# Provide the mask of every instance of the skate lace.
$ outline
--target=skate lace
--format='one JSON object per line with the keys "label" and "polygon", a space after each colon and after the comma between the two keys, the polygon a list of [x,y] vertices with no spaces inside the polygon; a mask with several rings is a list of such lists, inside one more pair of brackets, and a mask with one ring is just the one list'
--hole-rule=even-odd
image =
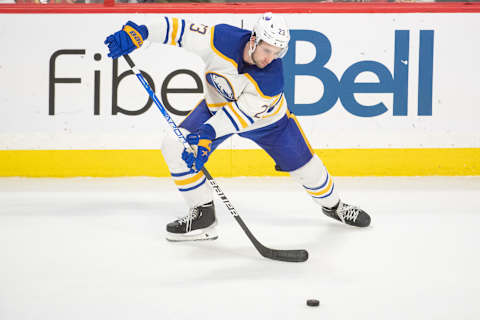
{"label": "skate lace", "polygon": [[192,208],[190,208],[189,213],[189,214],[184,217],[182,217],[177,220],[180,225],[185,224],[186,224],[186,232],[190,232],[191,230],[193,220],[194,220],[198,217],[199,213],[199,209],[196,207]]}
{"label": "skate lace", "polygon": [[345,224],[345,220],[347,220],[355,222],[360,212],[360,208],[350,205],[346,204],[342,204],[342,206],[338,209],[337,210],[337,214]]}

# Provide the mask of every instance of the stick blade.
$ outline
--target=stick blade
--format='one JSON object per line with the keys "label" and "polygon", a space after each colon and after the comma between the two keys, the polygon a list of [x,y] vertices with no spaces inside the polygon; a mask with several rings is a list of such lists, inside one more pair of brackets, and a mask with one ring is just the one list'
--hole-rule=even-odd
{"label": "stick blade", "polygon": [[304,250],[305,249],[291,250],[280,250],[265,248],[265,250],[261,250],[260,253],[265,257],[270,259],[282,261],[287,262],[303,262],[307,261],[309,256],[308,251]]}

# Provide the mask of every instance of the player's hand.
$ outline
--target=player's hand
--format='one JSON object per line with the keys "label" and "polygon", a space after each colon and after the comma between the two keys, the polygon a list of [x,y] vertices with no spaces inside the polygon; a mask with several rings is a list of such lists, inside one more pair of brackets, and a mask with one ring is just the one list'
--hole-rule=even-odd
{"label": "player's hand", "polygon": [[211,147],[212,141],[215,137],[215,132],[213,128],[209,125],[202,125],[200,128],[198,133],[191,133],[187,135],[186,139],[196,154],[189,151],[185,148],[182,154],[182,158],[186,163],[188,167],[196,172],[200,171],[208,160],[209,156],[211,152]]}
{"label": "player's hand", "polygon": [[148,39],[148,28],[144,25],[139,26],[132,21],[128,21],[122,28],[122,30],[118,31],[111,35],[107,37],[104,43],[108,46],[109,51],[108,56],[114,59],[129,53],[138,48],[142,45],[144,40]]}

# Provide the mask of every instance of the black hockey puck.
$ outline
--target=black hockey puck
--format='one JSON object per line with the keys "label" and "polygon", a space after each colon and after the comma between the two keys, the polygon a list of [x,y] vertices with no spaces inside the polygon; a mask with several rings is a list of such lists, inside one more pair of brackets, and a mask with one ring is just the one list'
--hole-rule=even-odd
{"label": "black hockey puck", "polygon": [[308,299],[306,302],[307,305],[310,306],[314,307],[319,306],[320,303],[319,300],[315,299]]}

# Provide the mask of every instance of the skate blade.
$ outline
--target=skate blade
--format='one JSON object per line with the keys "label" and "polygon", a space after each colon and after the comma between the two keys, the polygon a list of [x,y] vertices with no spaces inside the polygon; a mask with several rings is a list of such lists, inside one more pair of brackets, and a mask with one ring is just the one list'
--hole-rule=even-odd
{"label": "skate blade", "polygon": [[208,228],[200,230],[196,230],[186,234],[178,234],[167,232],[166,240],[172,242],[176,242],[197,241],[214,240],[218,239],[218,235],[216,231],[214,226]]}

